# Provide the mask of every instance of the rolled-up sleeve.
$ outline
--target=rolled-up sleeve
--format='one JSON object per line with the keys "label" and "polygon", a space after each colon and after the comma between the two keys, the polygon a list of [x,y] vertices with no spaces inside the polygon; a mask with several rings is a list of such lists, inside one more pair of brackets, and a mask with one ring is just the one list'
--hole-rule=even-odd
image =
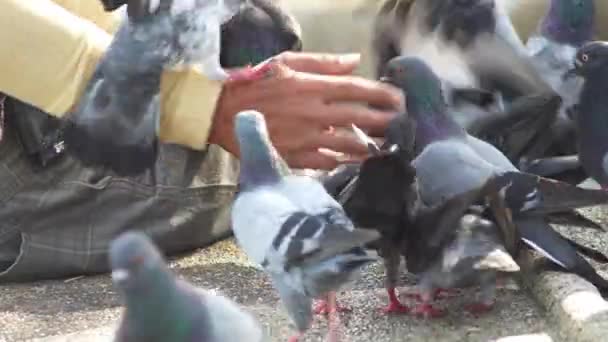
{"label": "rolled-up sleeve", "polygon": [[[72,109],[80,97],[99,60],[111,42],[111,34],[117,27],[117,17],[103,11],[98,1],[62,0],[2,0],[0,4],[0,91],[37,107],[57,117],[61,117]],[[161,87],[162,115],[160,137],[162,141],[184,145],[196,149],[204,149],[208,135],[217,99],[221,90],[221,83],[209,80],[193,69],[179,72],[169,71],[164,74]]]}

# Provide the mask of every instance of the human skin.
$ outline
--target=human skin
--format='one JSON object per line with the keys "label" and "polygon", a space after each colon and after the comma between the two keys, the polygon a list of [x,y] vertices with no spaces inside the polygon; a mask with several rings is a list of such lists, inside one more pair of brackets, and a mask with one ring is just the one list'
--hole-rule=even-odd
{"label": "human skin", "polygon": [[[350,134],[337,134],[336,128],[350,128],[352,123],[373,135],[380,137],[390,120],[403,105],[402,94],[391,86],[372,80],[350,75],[361,60],[358,55],[345,55],[285,52],[263,63],[271,63],[271,77],[252,82],[226,83],[217,104],[208,143],[217,144],[238,157],[239,153],[234,133],[234,116],[242,110],[255,109],[265,115],[271,140],[286,162],[293,168],[332,169],[340,164],[359,161],[366,157],[369,149]],[[339,159],[336,153],[328,153],[325,149],[347,155]],[[367,104],[377,109],[372,109]]]}

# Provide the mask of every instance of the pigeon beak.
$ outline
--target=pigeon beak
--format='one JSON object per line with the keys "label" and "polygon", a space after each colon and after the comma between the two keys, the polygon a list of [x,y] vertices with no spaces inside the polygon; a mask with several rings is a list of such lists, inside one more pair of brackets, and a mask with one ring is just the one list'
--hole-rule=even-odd
{"label": "pigeon beak", "polygon": [[112,271],[111,276],[113,281],[118,284],[121,284],[125,282],[129,279],[129,271],[125,269],[116,269]]}
{"label": "pigeon beak", "polygon": [[392,83],[392,78],[388,77],[389,76],[385,76],[383,77],[379,78],[380,82],[388,83]]}

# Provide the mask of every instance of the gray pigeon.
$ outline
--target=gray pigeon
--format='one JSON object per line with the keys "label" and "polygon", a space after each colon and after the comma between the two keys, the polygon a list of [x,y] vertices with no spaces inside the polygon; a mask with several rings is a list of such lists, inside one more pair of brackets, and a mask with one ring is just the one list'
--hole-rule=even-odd
{"label": "gray pigeon", "polygon": [[563,75],[572,68],[576,52],[583,44],[592,40],[594,35],[595,0],[551,0],[546,14],[542,19],[536,32],[530,36],[526,46],[529,54],[533,57],[533,61],[539,72],[559,95],[563,101],[555,121],[550,130],[546,130],[543,136],[530,151],[527,158],[543,158],[548,152],[552,155],[575,154],[576,150],[575,145],[571,143],[576,140],[574,124],[570,118],[575,107],[582,84],[576,79],[564,79]]}
{"label": "gray pigeon", "polygon": [[220,60],[222,67],[227,68],[243,67],[249,65],[256,65],[284,51],[302,51],[301,27],[294,17],[284,8],[278,0],[250,0],[238,13],[222,26]]}
{"label": "gray pigeon", "polygon": [[[421,59],[413,57],[397,57],[389,62],[386,69],[386,79],[404,91],[408,113],[416,120],[416,147],[417,155],[412,164],[416,170],[422,200],[426,205],[431,206],[462,193],[482,186],[490,177],[499,176],[500,188],[504,188],[506,203],[513,214],[514,222],[523,242],[546,256],[559,266],[588,280],[601,289],[608,289],[608,282],[597,274],[591,265],[577,253],[576,249],[546,222],[544,215],[552,211],[557,212],[576,207],[608,203],[608,194],[598,190],[588,190],[520,172],[504,155],[493,146],[470,135],[452,119],[448,112],[448,108],[441,93],[441,82],[435,74]],[[448,174],[444,170],[452,170]]]}
{"label": "gray pigeon", "polygon": [[138,232],[126,232],[117,237],[110,245],[110,260],[114,285],[121,295],[125,306],[120,323],[114,338],[114,342],[163,342],[167,341],[180,342],[240,342],[245,341],[260,342],[265,339],[261,327],[254,317],[241,309],[238,305],[222,296],[197,288],[183,280],[176,279],[167,266],[160,252],[145,234]]}
{"label": "gray pigeon", "polygon": [[471,205],[478,204],[484,206],[492,202],[496,205],[493,210],[505,219],[508,214],[500,197],[500,190],[495,176],[479,187],[444,200],[432,206],[419,206],[407,229],[407,236],[403,241],[403,248],[408,270],[419,275],[420,298],[423,302],[413,309],[414,314],[429,317],[440,317],[446,312],[432,306],[431,302],[440,290],[480,285],[481,295],[480,301],[467,306],[467,310],[477,313],[491,309],[493,305],[497,274],[515,272],[519,271],[519,267],[503,245],[508,237],[491,221],[481,216],[482,212],[471,212]]}
{"label": "gray pigeon", "polygon": [[501,4],[490,0],[457,1],[447,0],[414,1],[394,0],[386,3],[377,16],[373,42],[377,65],[377,74],[381,75],[386,62],[395,56],[415,56],[425,60],[435,73],[441,75],[444,98],[451,108],[450,112],[462,127],[474,129],[479,128],[478,121],[488,122],[497,121],[492,132],[476,131],[476,136],[505,136],[504,142],[496,141],[510,158],[516,160],[521,152],[537,134],[537,128],[545,126],[554,119],[559,97],[537,72],[523,46]]}
{"label": "gray pigeon", "polygon": [[605,91],[608,84],[608,42],[594,41],[585,44],[578,50],[573,61],[574,67],[566,73],[566,77],[578,76],[584,80],[578,101],[578,106],[575,118],[579,138],[578,151],[579,160],[588,175],[602,186],[605,191],[608,187],[608,137],[606,133],[608,129],[608,122],[606,113],[608,106],[608,101],[605,95]]}
{"label": "gray pigeon", "polygon": [[[108,49],[101,59],[75,111],[67,116],[64,136],[67,150],[85,165],[106,167],[123,176],[137,175],[152,167],[158,156],[158,139],[161,111],[159,94],[161,75],[164,69],[180,69],[188,65],[197,67],[210,78],[218,81],[252,79],[263,76],[268,65],[256,69],[248,68],[227,72],[220,66],[220,25],[228,20],[238,11],[245,0],[183,0],[161,1],[131,0],[126,3],[126,18],[121,24]],[[120,3],[105,5],[111,9]]]}
{"label": "gray pigeon", "polygon": [[323,297],[327,300],[325,307],[330,319],[330,337],[335,333],[336,312],[335,291],[354,279],[361,267],[375,260],[362,246],[379,238],[379,234],[375,231],[355,228],[339,204],[325,190],[317,180],[306,176],[284,175],[279,168],[283,162],[269,139],[264,116],[256,111],[246,111],[236,114],[235,131],[241,152],[239,190],[232,209],[232,228],[238,243],[252,260],[261,265],[269,275],[298,331],[291,341],[296,341],[310,326],[312,319],[312,299]]}

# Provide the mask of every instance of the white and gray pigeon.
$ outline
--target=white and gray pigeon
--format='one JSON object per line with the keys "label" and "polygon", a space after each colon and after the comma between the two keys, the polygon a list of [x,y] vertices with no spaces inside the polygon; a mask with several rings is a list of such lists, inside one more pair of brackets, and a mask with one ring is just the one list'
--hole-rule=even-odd
{"label": "white and gray pigeon", "polygon": [[244,68],[227,71],[220,66],[220,25],[230,19],[247,0],[171,0],[167,1],[151,0],[124,0],[104,4],[107,10],[117,9],[122,4],[126,4],[125,16],[107,50],[101,58],[74,112],[67,115],[64,137],[68,151],[86,166],[109,168],[121,176],[133,176],[152,168],[157,159],[161,109],[159,94],[162,71],[169,69],[179,70],[189,66],[196,68],[210,79],[220,81],[232,81],[253,80],[264,76],[269,64],[264,64],[258,68]]}
{"label": "white and gray pigeon", "polygon": [[[429,317],[441,317],[446,311],[433,307],[432,301],[440,292],[452,289],[479,285],[481,293],[479,300],[469,304],[465,309],[474,313],[486,312],[493,307],[497,276],[500,273],[510,273],[519,271],[519,267],[504,245],[511,238],[508,231],[499,229],[499,225],[484,217],[484,208],[493,210],[495,221],[508,220],[508,215],[498,182],[498,176],[488,178],[480,187],[443,200],[431,206],[420,205],[417,209],[408,226],[406,236],[402,244],[408,270],[418,275],[419,299],[423,302],[411,310],[414,314]],[[481,210],[474,211],[472,205],[481,205]]]}
{"label": "white and gray pigeon", "polygon": [[[506,136],[503,149],[515,158],[537,133],[535,127],[542,127],[552,120],[559,102],[559,97],[536,71],[501,2],[497,3],[492,0],[474,0],[470,1],[440,0],[420,1],[394,0],[387,1],[377,16],[373,42],[377,76],[381,75],[388,60],[397,56],[413,56],[423,59],[442,80],[443,94],[451,108],[450,112],[461,125],[477,136],[489,137]],[[515,129],[516,123],[523,127]]]}
{"label": "white and gray pigeon", "polygon": [[365,250],[362,246],[379,238],[379,234],[374,231],[355,228],[339,204],[331,197],[317,180],[309,177],[286,174],[281,169],[284,162],[270,141],[264,116],[257,111],[244,111],[237,114],[235,120],[235,131],[240,150],[240,188],[232,209],[232,228],[238,243],[252,260],[261,266],[270,276],[289,315],[295,323],[298,333],[289,341],[296,341],[310,326],[312,319],[312,299],[322,297],[327,299],[326,307],[330,320],[329,336],[333,339],[337,326],[335,291],[354,279],[361,267],[377,259]]}
{"label": "white and gray pigeon", "polygon": [[[493,146],[470,135],[449,115],[447,106],[441,93],[441,81],[423,60],[415,57],[396,57],[387,64],[385,78],[404,91],[408,115],[412,116],[416,122],[416,150],[417,155],[412,164],[416,170],[421,197],[424,203],[431,206],[462,193],[479,187],[490,177],[498,176],[504,190],[506,203],[513,214],[514,221],[522,241],[546,256],[559,266],[588,280],[601,289],[608,289],[608,281],[602,278],[585,259],[580,256],[571,242],[561,237],[545,220],[544,214],[552,210],[562,211],[566,208],[571,208],[608,203],[608,194],[600,190],[588,190],[520,172],[502,153]],[[539,216],[531,213],[541,208]]]}
{"label": "white and gray pigeon", "polygon": [[543,146],[536,147],[537,151],[531,157],[543,157],[545,150],[557,143],[558,154],[576,154],[576,149],[572,142],[576,137],[572,117],[583,83],[578,79],[572,78],[564,79],[564,74],[573,67],[576,51],[585,43],[591,41],[594,37],[595,0],[551,0],[546,13],[541,20],[536,31],[527,39],[526,48],[539,72],[562,98],[562,104],[555,122],[552,127],[550,134]]}
{"label": "white and gray pigeon", "polygon": [[118,328],[114,337],[114,342],[240,342],[245,341],[262,342],[267,340],[260,325],[253,316],[242,309],[235,303],[224,297],[211,291],[206,291],[195,287],[184,280],[177,279],[168,268],[163,257],[150,238],[140,232],[121,233],[111,244],[109,252],[113,284],[121,295],[125,308]]}

